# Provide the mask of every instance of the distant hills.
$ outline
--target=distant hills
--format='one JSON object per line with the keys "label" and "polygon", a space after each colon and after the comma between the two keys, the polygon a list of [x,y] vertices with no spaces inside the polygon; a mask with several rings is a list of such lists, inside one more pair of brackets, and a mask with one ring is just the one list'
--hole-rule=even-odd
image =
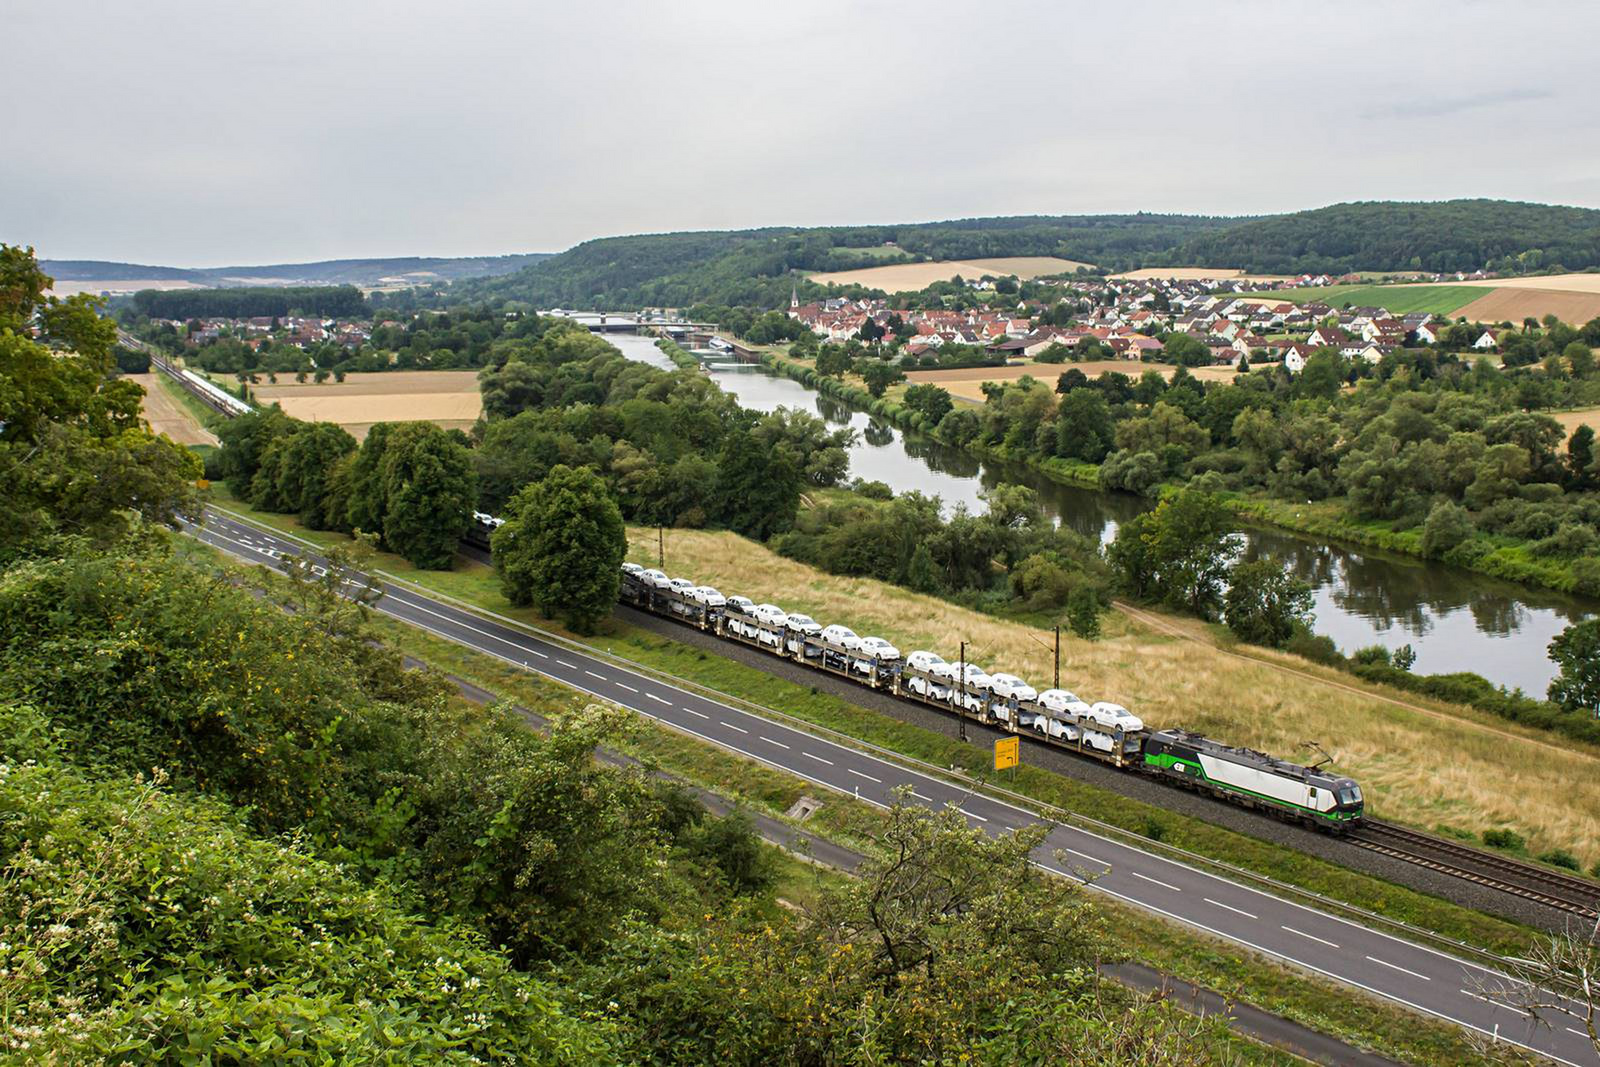
{"label": "distant hills", "polygon": [[1423,270],[1444,272],[1492,269],[1514,274],[1558,266],[1574,271],[1600,266],[1600,210],[1477,199],[1434,202],[1360,202],[1263,217],[1213,217],[1151,214],[979,218],[933,223],[855,227],[783,228],[656,234],[595,239],[507,274],[459,282],[444,297],[451,302],[522,302],[537,307],[564,306],[584,308],[718,304],[779,305],[796,285],[808,293],[804,275],[883,263],[1047,255],[1096,264],[1110,272],[1140,267],[1201,266],[1280,274]]}
{"label": "distant hills", "polygon": [[377,286],[387,279],[404,279],[418,283],[447,282],[511,273],[549,256],[549,252],[498,256],[462,257],[411,257],[329,260],[316,262],[198,268],[185,268],[90,260],[41,260],[41,269],[58,282],[182,282],[211,287],[262,286],[338,285]]}
{"label": "distant hills", "polygon": [[1350,271],[1428,270],[1436,272],[1473,271],[1484,267],[1510,274],[1558,266],[1574,271],[1600,266],[1600,210],[1481,199],[1434,202],[1355,202],[1249,221],[1187,238],[1175,255],[1196,265],[1237,267],[1260,273],[1344,273]]}
{"label": "distant hills", "polygon": [[808,297],[825,291],[806,279],[811,274],[902,262],[1052,256],[1093,264],[1109,273],[1139,267],[1198,266],[1265,274],[1342,273],[1353,271],[1472,271],[1485,268],[1512,275],[1559,267],[1572,271],[1600,268],[1600,210],[1481,199],[1432,202],[1356,202],[1273,216],[1229,217],[1150,214],[991,217],[891,225],[701,231],[608,237],[587,241],[561,253],[449,258],[407,257],[192,269],[92,261],[42,261],[44,270],[64,285],[92,283],[101,288],[353,285],[370,288],[398,278],[421,287],[401,300],[434,303],[517,303],[531,307],[618,308],[707,304],[779,306],[796,286]]}

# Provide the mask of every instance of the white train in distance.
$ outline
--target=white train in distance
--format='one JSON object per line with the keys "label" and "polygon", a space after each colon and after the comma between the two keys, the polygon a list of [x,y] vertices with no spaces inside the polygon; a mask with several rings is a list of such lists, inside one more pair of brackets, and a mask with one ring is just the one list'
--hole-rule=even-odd
{"label": "white train in distance", "polygon": [[715,588],[625,562],[618,595],[621,602],[898,697],[952,713],[1123,769],[1133,771],[1321,829],[1341,832],[1363,820],[1363,798],[1356,782],[1318,767],[1305,767],[1180,730],[1149,731],[1139,717],[1115,702],[1086,702],[1067,689],[1038,690],[1014,674],[987,671],[971,662],[951,663],[935,652],[918,649],[905,654],[882,637],[861,636],[843,625],[823,625],[807,615],[787,612],[777,605],[723,594]]}

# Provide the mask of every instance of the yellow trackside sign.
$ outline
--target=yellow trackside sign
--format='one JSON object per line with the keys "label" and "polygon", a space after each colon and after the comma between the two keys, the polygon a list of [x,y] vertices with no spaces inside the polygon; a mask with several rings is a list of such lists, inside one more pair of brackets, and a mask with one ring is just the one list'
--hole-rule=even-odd
{"label": "yellow trackside sign", "polygon": [[994,747],[994,770],[999,771],[1018,766],[1020,762],[1020,738],[1014,736],[995,741]]}

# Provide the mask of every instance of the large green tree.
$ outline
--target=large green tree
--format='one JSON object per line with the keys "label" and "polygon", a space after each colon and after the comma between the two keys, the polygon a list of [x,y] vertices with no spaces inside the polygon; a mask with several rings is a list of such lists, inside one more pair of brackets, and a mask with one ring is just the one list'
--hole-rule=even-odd
{"label": "large green tree", "polygon": [[1600,618],[1591,618],[1568,627],[1550,643],[1548,650],[1550,657],[1560,668],[1558,675],[1551,683],[1548,692],[1549,699],[1570,710],[1580,710],[1600,715]]}
{"label": "large green tree", "polygon": [[468,450],[447,432],[428,422],[399,423],[386,445],[381,470],[384,509],[382,534],[385,545],[417,566],[429,569],[449,569],[453,564],[456,548],[469,523],[476,499],[476,477]]}
{"label": "large green tree", "polygon": [[1204,618],[1212,618],[1221,604],[1228,562],[1236,546],[1231,515],[1221,501],[1213,495],[1193,490],[1182,490],[1164,498],[1156,508],[1122,524],[1107,554],[1122,587],[1136,596],[1160,600]]}
{"label": "large green tree", "polygon": [[1282,561],[1270,559],[1236,563],[1228,572],[1228,587],[1224,597],[1224,618],[1229,629],[1242,640],[1269,647],[1282,647],[1293,635],[1297,627],[1309,625],[1313,591],[1310,586],[1287,572]]}
{"label": "large green tree", "polygon": [[492,537],[493,560],[507,598],[517,605],[535,604],[546,616],[562,618],[575,632],[588,633],[610,612],[617,595],[620,565],[626,553],[626,532],[618,505],[602,479],[590,469],[556,465],[544,479],[522,489],[510,501],[503,525]]}
{"label": "large green tree", "polygon": [[729,433],[719,456],[715,500],[718,520],[731,529],[746,536],[762,540],[792,528],[802,483],[801,474],[787,456],[766,449],[754,435],[746,430]]}
{"label": "large green tree", "polygon": [[39,268],[31,250],[0,245],[0,555],[46,550],[53,536],[70,533],[104,541],[127,534],[129,516],[170,524],[198,517],[200,503],[194,484],[202,470],[198,459],[188,450],[149,432],[139,415],[143,388],[130,381],[116,379],[112,350],[116,335],[114,323],[100,317],[98,301],[82,296],[63,299],[44,295],[51,281]]}

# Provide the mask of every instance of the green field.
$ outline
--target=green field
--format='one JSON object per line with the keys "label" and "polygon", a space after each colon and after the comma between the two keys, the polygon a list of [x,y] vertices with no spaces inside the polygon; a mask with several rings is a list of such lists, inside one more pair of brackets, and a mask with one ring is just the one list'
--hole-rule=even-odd
{"label": "green field", "polygon": [[1450,315],[1471,302],[1493,291],[1489,288],[1459,285],[1409,285],[1397,286],[1361,285],[1338,285],[1326,287],[1252,293],[1244,295],[1267,297],[1295,303],[1324,302],[1336,308],[1347,306],[1381,306],[1394,313],[1426,312],[1442,315]]}

